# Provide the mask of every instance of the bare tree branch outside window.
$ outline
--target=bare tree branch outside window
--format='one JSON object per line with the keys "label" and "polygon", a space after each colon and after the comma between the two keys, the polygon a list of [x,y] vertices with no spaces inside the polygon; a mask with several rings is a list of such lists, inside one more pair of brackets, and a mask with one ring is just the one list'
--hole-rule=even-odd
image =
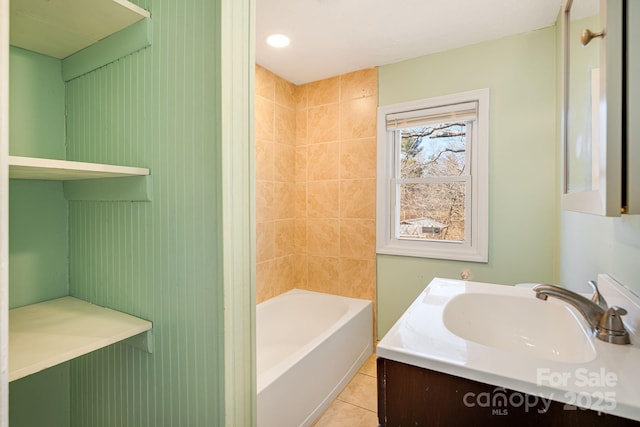
{"label": "bare tree branch outside window", "polygon": [[[404,183],[400,185],[400,223],[401,237],[455,241],[463,241],[465,237],[465,182]],[[403,129],[401,134],[400,179],[436,177],[454,177],[464,175],[466,167],[466,137],[467,125],[463,122],[453,122],[427,126]]]}

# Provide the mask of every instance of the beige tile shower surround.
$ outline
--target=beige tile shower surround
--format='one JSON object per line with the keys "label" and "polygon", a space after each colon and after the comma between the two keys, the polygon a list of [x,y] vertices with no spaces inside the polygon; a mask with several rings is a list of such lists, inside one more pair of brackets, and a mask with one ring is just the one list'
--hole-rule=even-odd
{"label": "beige tile shower surround", "polygon": [[257,301],[261,302],[295,287],[375,301],[376,277],[375,256],[376,138],[377,70],[372,68],[297,86],[256,65],[256,155]]}

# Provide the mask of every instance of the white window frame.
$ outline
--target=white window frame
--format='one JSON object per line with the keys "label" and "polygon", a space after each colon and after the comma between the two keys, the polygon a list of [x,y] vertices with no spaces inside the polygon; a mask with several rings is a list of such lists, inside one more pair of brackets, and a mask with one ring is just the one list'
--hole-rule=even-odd
{"label": "white window frame", "polygon": [[[489,89],[481,89],[461,93],[378,107],[378,126],[377,157],[378,161],[376,241],[377,253],[384,254],[477,262],[488,262],[489,214],[488,210],[489,122]],[[453,106],[477,102],[477,116],[472,126],[471,135],[467,143],[467,164],[470,168],[470,174],[467,180],[467,193],[465,211],[465,242],[432,240],[398,239],[393,225],[399,208],[399,198],[395,197],[396,171],[399,162],[398,143],[394,142],[396,131],[387,130],[387,116],[440,107],[451,112]]]}

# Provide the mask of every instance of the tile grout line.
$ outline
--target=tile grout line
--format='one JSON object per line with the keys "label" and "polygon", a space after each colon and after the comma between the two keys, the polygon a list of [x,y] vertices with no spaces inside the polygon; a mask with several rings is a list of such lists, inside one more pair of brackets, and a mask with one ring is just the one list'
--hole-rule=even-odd
{"label": "tile grout line", "polygon": [[372,413],[377,414],[377,412],[363,406],[347,401],[344,400],[338,397],[338,398],[334,399],[337,400],[348,405],[362,409]]}

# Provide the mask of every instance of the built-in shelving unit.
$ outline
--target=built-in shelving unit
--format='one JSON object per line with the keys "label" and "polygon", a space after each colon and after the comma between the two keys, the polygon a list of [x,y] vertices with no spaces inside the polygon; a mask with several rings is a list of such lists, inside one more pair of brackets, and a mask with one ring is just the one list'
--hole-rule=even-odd
{"label": "built-in shelving unit", "polygon": [[59,180],[61,181],[124,177],[131,176],[144,176],[149,175],[149,169],[145,168],[102,164],[49,159],[27,157],[9,156],[9,175],[11,179]]}
{"label": "built-in shelving unit", "polygon": [[152,326],[151,322],[117,311],[92,304],[73,297],[65,297],[9,310],[9,381],[13,381],[131,337],[150,330]]}
{"label": "built-in shelving unit", "polygon": [[[6,21],[7,9],[10,9],[10,35],[0,31],[0,53],[7,58],[9,45],[61,59],[62,77],[67,81],[145,47],[150,44],[150,13],[127,0],[11,0],[9,5],[1,0],[0,21]],[[150,338],[151,322],[109,308],[103,307],[69,296],[8,310],[7,274],[2,274],[0,281],[0,317],[9,316],[9,351],[8,381],[16,380],[120,341],[135,337],[133,345],[151,351]],[[134,178],[150,176],[150,169],[144,168],[29,157],[7,156],[8,134],[0,134],[4,157],[0,163],[9,162],[9,179],[72,181],[64,184],[65,193],[81,194],[77,200],[95,200],[85,194],[95,195],[96,191],[109,191],[103,200],[149,200],[148,197],[131,196],[130,187],[140,187],[143,194],[148,188],[149,179]],[[8,425],[6,396],[2,394],[7,378],[5,347],[0,339],[0,381],[0,426]],[[0,123],[8,123],[9,108],[5,90],[0,92]],[[5,210],[0,209],[0,228],[6,231],[8,218]],[[7,250],[0,252],[0,267],[8,264]],[[8,87],[8,72],[2,72],[0,87]],[[4,232],[0,243],[5,244],[9,233]],[[7,188],[6,175],[0,187]]]}
{"label": "built-in shelving unit", "polygon": [[[70,296],[9,310],[9,382],[37,372],[114,343],[150,330],[152,326],[151,322],[118,311],[98,306]],[[149,175],[149,169],[144,168],[28,157],[9,156],[9,178],[14,179],[71,181],[80,180],[117,178]]]}
{"label": "built-in shelving unit", "polygon": [[11,45],[61,59],[65,58],[145,18],[150,18],[149,12],[126,0],[12,0],[10,4],[11,31],[10,38]]}

